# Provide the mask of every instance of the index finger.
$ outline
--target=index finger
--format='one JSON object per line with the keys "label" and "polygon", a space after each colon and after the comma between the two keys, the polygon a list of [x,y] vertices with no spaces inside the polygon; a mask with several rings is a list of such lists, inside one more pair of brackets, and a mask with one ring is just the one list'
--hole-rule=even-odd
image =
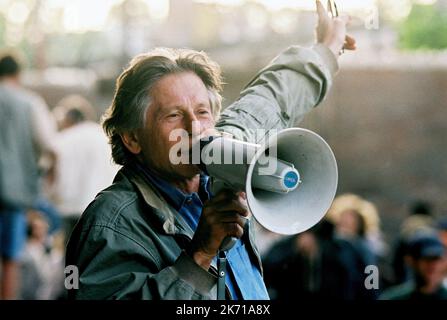
{"label": "index finger", "polygon": [[318,15],[320,19],[324,17],[327,17],[327,12],[323,5],[322,4],[320,0],[316,0],[316,6]]}

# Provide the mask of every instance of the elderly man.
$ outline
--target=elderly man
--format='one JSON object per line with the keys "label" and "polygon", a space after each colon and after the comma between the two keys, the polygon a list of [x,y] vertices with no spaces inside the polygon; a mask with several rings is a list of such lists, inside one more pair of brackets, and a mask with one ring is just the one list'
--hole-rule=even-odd
{"label": "elderly man", "polygon": [[227,252],[226,299],[269,299],[262,277],[262,268],[258,253],[253,243],[252,226],[243,222],[249,214],[242,194],[226,191],[211,196],[207,177],[194,165],[182,164],[174,165],[169,159],[170,149],[178,142],[168,139],[173,129],[184,129],[192,136],[195,123],[199,123],[200,134],[215,129],[233,134],[235,138],[250,141],[254,139],[251,129],[280,129],[292,126],[325,97],[337,68],[337,58],[342,49],[355,49],[355,40],[346,35],[346,18],[331,19],[318,0],[317,44],[311,48],[291,47],[279,55],[250,82],[238,100],[220,115],[221,95],[220,68],[203,53],[187,50],[156,50],[135,58],[118,79],[114,100],[105,118],[104,127],[112,146],[112,155],[116,163],[123,165],[112,186],[100,193],[83,214],[70,239],[66,263],[77,266],[79,271],[79,289],[69,291],[69,297],[81,299],[212,299],[216,297],[216,255],[224,238],[230,236],[238,238],[236,245]]}

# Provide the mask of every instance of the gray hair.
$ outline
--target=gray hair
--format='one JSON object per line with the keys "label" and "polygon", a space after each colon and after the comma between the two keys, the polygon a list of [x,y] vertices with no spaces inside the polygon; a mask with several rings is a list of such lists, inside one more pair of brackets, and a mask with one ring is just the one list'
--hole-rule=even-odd
{"label": "gray hair", "polygon": [[123,165],[133,158],[133,154],[126,148],[121,139],[121,134],[135,130],[144,126],[147,110],[151,103],[150,91],[157,82],[166,75],[184,72],[194,72],[202,81],[207,89],[212,113],[216,121],[220,113],[222,100],[221,93],[223,84],[220,67],[204,53],[187,49],[179,49],[159,48],[133,58],[127,69],[118,77],[113,101],[103,117],[103,126],[112,148],[112,158],[118,164]]}

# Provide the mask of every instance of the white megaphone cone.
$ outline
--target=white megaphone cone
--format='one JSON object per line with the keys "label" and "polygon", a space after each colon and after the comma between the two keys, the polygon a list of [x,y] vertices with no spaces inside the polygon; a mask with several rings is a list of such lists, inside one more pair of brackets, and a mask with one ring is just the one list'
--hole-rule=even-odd
{"label": "white megaphone cone", "polygon": [[[317,134],[309,130],[298,128],[286,129],[271,137],[262,145],[248,143],[224,137],[212,137],[201,141],[201,169],[213,178],[214,191],[223,187],[246,192],[248,205],[253,215],[259,223],[272,232],[288,235],[300,233],[310,228],[319,222],[327,212],[335,196],[338,178],[337,165],[333,152],[325,141]],[[226,238],[222,245],[221,250],[229,250],[237,239],[231,238]]]}
{"label": "white megaphone cone", "polygon": [[[269,230],[276,233],[288,235],[300,233],[311,228],[322,219],[330,207],[335,196],[338,182],[338,173],[336,159],[330,147],[320,136],[313,132],[305,129],[292,128],[281,131],[278,135],[271,138],[259,151],[269,148],[276,148],[278,159],[292,164],[299,174],[300,180],[299,186],[286,194],[271,192],[258,188],[251,188],[247,183],[246,191],[249,208],[259,223]],[[253,181],[256,174],[254,166],[249,166],[247,174],[247,181]]]}

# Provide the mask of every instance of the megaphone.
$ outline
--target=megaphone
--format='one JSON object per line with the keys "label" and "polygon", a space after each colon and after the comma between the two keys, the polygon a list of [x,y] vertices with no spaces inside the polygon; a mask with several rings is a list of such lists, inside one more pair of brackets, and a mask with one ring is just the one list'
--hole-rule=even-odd
{"label": "megaphone", "polygon": [[[309,229],[320,221],[328,210],[336,194],[338,175],[336,159],[331,149],[324,139],[310,130],[299,128],[289,128],[269,137],[264,144],[253,144],[221,136],[204,138],[200,141],[201,157],[200,168],[212,178],[213,184],[213,193],[216,189],[227,188],[246,193],[248,206],[253,215],[262,226],[271,231],[279,234],[290,235],[299,233]],[[228,250],[235,243],[235,239],[226,238],[220,250]]]}

